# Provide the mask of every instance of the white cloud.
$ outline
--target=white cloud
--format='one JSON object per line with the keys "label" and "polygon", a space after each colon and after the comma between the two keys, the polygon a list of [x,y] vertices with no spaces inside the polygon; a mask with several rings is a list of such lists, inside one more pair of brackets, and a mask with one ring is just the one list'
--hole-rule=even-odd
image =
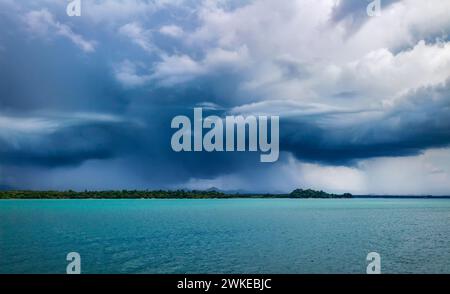
{"label": "white cloud", "polygon": [[111,114],[90,112],[82,112],[68,113],[56,112],[54,113],[16,116],[0,114],[0,133],[7,132],[14,132],[28,134],[51,133],[65,126],[89,122],[108,122],[112,123],[117,122],[124,122],[123,118]]}
{"label": "white cloud", "polygon": [[126,60],[115,66],[114,74],[117,80],[122,84],[127,87],[131,88],[144,85],[151,80],[151,76],[143,74],[139,74],[138,71],[141,66],[130,61]]}
{"label": "white cloud", "polygon": [[61,23],[56,20],[53,15],[46,9],[45,9],[28,12],[24,17],[24,20],[30,32],[42,37],[50,38],[54,35],[65,37],[85,52],[90,53],[95,51],[95,42],[86,40],[80,35],[73,32],[73,30],[67,25]]}
{"label": "white cloud", "polygon": [[[368,18],[357,31],[349,33],[348,29],[343,23],[333,23],[332,14],[336,4],[332,1],[318,0],[311,3],[305,0],[285,1],[262,0],[249,3],[235,9],[226,9],[223,2],[205,1],[198,5],[195,12],[200,24],[192,30],[184,30],[175,23],[160,27],[158,32],[174,37],[183,36],[181,45],[177,45],[175,53],[157,52],[162,59],[149,65],[154,77],[166,85],[188,82],[197,77],[216,74],[222,70],[230,71],[241,77],[237,88],[240,97],[251,97],[259,101],[284,99],[309,103],[327,104],[331,107],[377,107],[412,89],[442,83],[450,76],[449,56],[450,44],[444,41],[432,44],[423,42],[424,37],[444,35],[450,26],[450,21],[443,11],[450,9],[450,2],[434,0],[430,1],[407,0],[385,7],[381,17]],[[134,22],[123,27],[120,32],[125,33],[144,50],[153,50],[156,46],[150,39],[150,33]],[[353,93],[354,97],[345,101],[332,98],[343,93]],[[398,48],[409,48],[402,51]],[[435,19],[432,23],[427,19]]]}
{"label": "white cloud", "polygon": [[[427,44],[423,41],[419,41],[412,49],[408,50],[402,51],[395,55],[387,49],[381,49],[370,52],[360,59],[335,68],[336,72],[322,76],[323,80],[318,82],[322,85],[326,84],[331,85],[334,91],[340,87],[344,90],[349,90],[364,94],[366,98],[375,99],[389,100],[399,96],[408,91],[427,86],[438,85],[444,83],[450,76],[450,43],[445,43]],[[328,92],[322,91],[322,93],[330,95],[333,92]],[[365,101],[358,96],[360,103]],[[317,83],[316,87],[321,86]]]}
{"label": "white cloud", "polygon": [[221,106],[215,103],[211,102],[202,102],[197,104],[196,107],[200,107],[204,109],[205,110],[215,110],[213,111],[219,110],[223,110],[225,109]]}
{"label": "white cloud", "polygon": [[169,25],[165,26],[162,26],[159,30],[160,33],[174,38],[178,38],[182,36],[184,32],[182,28],[176,25]]}
{"label": "white cloud", "polygon": [[354,54],[367,52],[381,48],[401,48],[405,46],[414,46],[418,41],[433,35],[439,35],[448,30],[450,23],[450,19],[448,13],[450,10],[450,1],[432,0],[427,1],[417,0],[402,0],[384,9],[380,17],[371,17],[354,36],[352,36],[348,42],[348,48],[353,49],[349,53]]}
{"label": "white cloud", "polygon": [[198,61],[185,54],[179,55],[167,55],[163,54],[161,57],[162,60],[156,63],[153,69],[153,78],[158,81],[161,85],[170,86],[181,83],[187,82],[199,77],[203,77],[206,75],[213,75],[217,73],[221,74],[221,70],[239,71],[241,64],[245,64],[248,57],[248,51],[244,46],[243,48],[239,48],[235,51],[226,50],[219,48],[214,48],[207,52],[204,58]]}
{"label": "white cloud", "polygon": [[[163,86],[169,87],[178,84],[187,82],[199,77],[203,77],[207,74],[212,74],[216,71],[220,73],[220,70],[239,70],[239,64],[244,63],[248,56],[247,48],[240,48],[236,51],[227,51],[219,48],[215,48],[208,52],[204,58],[198,61],[185,54],[179,55],[168,55],[163,53],[159,56],[161,60],[155,63],[151,69],[152,74],[137,74],[137,67],[131,62],[127,60],[117,67],[115,71],[116,78],[123,84],[133,86],[142,86],[151,81],[154,81]],[[142,43],[141,47],[145,48],[147,43],[143,42],[141,38],[135,37],[135,43]],[[135,31],[130,28],[127,30]],[[141,34],[135,34],[138,36]]]}
{"label": "white cloud", "polygon": [[36,134],[49,133],[53,132],[61,126],[58,122],[44,118],[18,117],[4,116],[0,116],[0,136],[12,135],[17,133],[26,134]]}
{"label": "white cloud", "polygon": [[[264,0],[253,2],[233,10],[226,10],[220,3],[204,2],[196,12],[201,24],[193,30],[184,32],[184,48],[178,48],[179,54],[165,58],[153,67],[154,77],[170,86],[204,76],[213,77],[224,69],[235,74],[239,82],[229,87],[235,87],[241,106],[237,105],[232,111],[280,114],[292,116],[316,114],[340,113],[336,119],[350,126],[363,122],[376,121],[385,114],[390,112],[399,99],[405,99],[405,93],[424,87],[440,85],[450,78],[450,42],[444,41],[450,29],[450,20],[444,11],[450,11],[450,1],[429,1],[407,0],[385,7],[381,17],[367,18],[356,31],[351,31],[342,23],[333,23],[331,17],[335,4],[329,0],[307,1],[301,0],[284,2]],[[194,57],[183,52],[197,52]],[[434,41],[433,37],[443,37],[441,41]],[[246,100],[251,98],[251,104],[246,104]],[[424,42],[424,38],[432,42]]]}
{"label": "white cloud", "polygon": [[154,68],[153,78],[163,81],[161,83],[165,85],[170,86],[188,81],[197,76],[205,72],[205,68],[201,64],[197,62],[187,55],[174,55],[170,56],[162,56],[162,61],[157,63]]}
{"label": "white cloud", "polygon": [[145,51],[151,53],[159,50],[154,46],[151,40],[151,32],[146,30],[138,23],[132,22],[120,27],[119,32],[122,36],[125,36],[130,39],[133,43],[137,45]]}

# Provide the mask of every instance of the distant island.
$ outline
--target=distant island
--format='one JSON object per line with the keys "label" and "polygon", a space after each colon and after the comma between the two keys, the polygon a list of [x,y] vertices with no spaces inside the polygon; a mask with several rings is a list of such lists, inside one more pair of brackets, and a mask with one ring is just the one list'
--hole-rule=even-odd
{"label": "distant island", "polygon": [[331,194],[321,191],[297,189],[287,194],[270,194],[230,193],[226,193],[213,189],[204,191],[194,190],[189,191],[185,190],[147,190],[143,191],[137,190],[105,191],[89,191],[79,192],[70,190],[68,191],[0,191],[0,199],[220,199],[243,198],[257,198],[300,199],[320,199],[343,198],[352,198],[353,194],[347,193],[341,195]]}

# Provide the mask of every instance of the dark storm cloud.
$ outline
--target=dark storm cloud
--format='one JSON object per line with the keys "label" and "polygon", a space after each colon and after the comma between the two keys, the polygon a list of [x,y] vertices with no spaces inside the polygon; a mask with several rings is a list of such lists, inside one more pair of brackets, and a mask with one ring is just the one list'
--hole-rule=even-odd
{"label": "dark storm cloud", "polygon": [[[48,6],[32,1],[16,10],[17,14],[3,13],[0,24],[4,28],[0,32],[0,121],[11,125],[0,125],[0,189],[7,187],[49,187],[58,178],[58,188],[68,187],[82,189],[89,187],[157,188],[178,186],[192,179],[212,179],[225,175],[239,175],[243,170],[254,187],[265,181],[264,189],[270,189],[272,178],[282,182],[282,175],[275,177],[278,165],[261,164],[257,153],[174,153],[169,145],[174,130],[170,128],[171,119],[178,115],[191,116],[195,105],[215,105],[205,115],[214,114],[224,117],[241,105],[281,99],[298,99],[300,111],[308,111],[307,106],[318,102],[331,108],[346,108],[336,104],[366,101],[364,86],[334,84],[325,74],[335,65],[345,69],[347,64],[376,51],[377,47],[369,48],[358,56],[347,56],[342,63],[331,52],[348,55],[364,46],[340,47],[343,42],[328,40],[327,36],[339,36],[339,30],[318,36],[316,18],[322,30],[322,11],[308,17],[291,2],[235,0],[217,7],[200,4],[179,5],[156,15],[150,13],[156,8],[141,5],[152,1],[120,1],[120,12],[108,1],[96,1],[82,18],[66,18],[63,5],[48,0]],[[342,111],[321,112],[309,115],[286,115],[281,110],[280,148],[283,153],[278,164],[289,165],[290,153],[303,162],[314,162],[326,165],[352,165],[359,160],[383,156],[402,156],[418,154],[429,148],[446,146],[450,143],[449,82],[442,86],[423,88],[405,95],[392,106],[381,109],[375,116],[368,105],[362,105],[360,112]],[[41,12],[46,8],[56,21],[71,28],[73,34],[95,45],[95,50],[87,52],[72,39],[50,30],[43,36],[34,34],[24,22],[24,16],[32,10]],[[370,0],[342,1],[334,8],[331,22],[347,22],[350,32],[369,19],[365,11]],[[128,62],[136,66],[136,72],[126,72],[129,83],[123,83],[116,77],[118,65]],[[182,35],[177,38],[158,33],[162,25],[178,25]],[[37,127],[21,121],[29,116],[56,123]],[[120,28],[130,23],[141,29],[126,35],[120,33]],[[382,9],[386,9],[397,0],[382,0]],[[88,113],[100,119],[78,118],[78,113]],[[267,17],[267,11],[273,12],[277,17]],[[239,6],[255,4],[241,11]],[[157,67],[167,60],[176,62]],[[321,48],[329,48],[324,57]],[[0,0],[0,5],[14,2]],[[313,1],[304,6],[307,12]],[[374,36],[368,34],[364,44]],[[103,114],[113,119],[102,119]],[[142,47],[157,49],[145,51]]]}
{"label": "dark storm cloud", "polygon": [[[358,160],[385,156],[390,157],[416,155],[429,148],[444,147],[450,145],[450,80],[444,85],[440,86],[423,88],[409,93],[394,107],[377,118],[343,127],[335,126],[331,123],[324,126],[320,122],[325,118],[331,118],[329,114],[314,116],[298,120],[287,119],[282,122],[281,129],[281,148],[294,154],[301,160],[330,164],[343,165],[350,165]],[[340,121],[339,114],[333,114],[338,116],[330,119],[336,122]]]}
{"label": "dark storm cloud", "polygon": [[35,135],[23,134],[13,130],[13,134],[7,135],[0,133],[0,164],[5,165],[18,165],[52,167],[78,165],[88,160],[97,159],[110,159],[128,152],[135,142],[133,134],[137,128],[129,124],[89,122],[69,126],[65,126],[48,134]]}
{"label": "dark storm cloud", "polygon": [[[1,110],[12,110],[29,111],[38,110],[81,111],[89,109],[89,111],[122,113],[127,106],[128,101],[122,88],[116,82],[110,73],[111,69],[108,63],[109,57],[107,48],[100,48],[95,54],[87,55],[81,52],[66,40],[45,40],[41,42],[28,36],[18,28],[7,32],[1,33],[4,46],[4,52],[0,54],[0,91],[1,95],[0,104]],[[0,21],[0,25],[10,27],[16,25],[9,23],[5,24]]]}

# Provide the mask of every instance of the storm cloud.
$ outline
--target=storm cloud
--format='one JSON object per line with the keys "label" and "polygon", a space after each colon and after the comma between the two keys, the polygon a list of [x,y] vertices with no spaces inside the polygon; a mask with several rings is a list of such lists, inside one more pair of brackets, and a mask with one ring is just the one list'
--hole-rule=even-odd
{"label": "storm cloud", "polygon": [[[449,2],[436,0],[430,1],[410,0],[382,1],[381,16],[369,17],[366,13],[367,1],[336,1],[320,0],[274,1],[270,0],[248,1],[117,1],[107,0],[83,1],[82,17],[67,17],[64,1],[0,1],[0,92],[0,186],[37,189],[180,188],[207,188],[212,185],[225,190],[267,191],[284,191],[305,186],[334,191],[361,193],[450,193],[449,171],[439,166],[437,156],[446,162],[450,141],[450,31]],[[249,153],[174,153],[170,147],[171,121],[175,115],[192,116],[192,109],[201,105],[207,115],[280,115],[280,161],[273,164],[260,164],[257,155]],[[405,180],[395,185],[382,176],[378,162],[383,162],[388,175],[397,166],[417,165],[422,171],[405,175]],[[422,181],[422,186],[406,188],[411,180]]]}

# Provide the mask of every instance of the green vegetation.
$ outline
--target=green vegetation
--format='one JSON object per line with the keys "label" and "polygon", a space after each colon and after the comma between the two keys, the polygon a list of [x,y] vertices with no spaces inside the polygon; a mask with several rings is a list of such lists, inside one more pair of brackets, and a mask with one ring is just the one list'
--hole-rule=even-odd
{"label": "green vegetation", "polygon": [[352,194],[348,193],[346,193],[341,195],[331,194],[321,191],[317,191],[309,189],[307,190],[297,189],[295,190],[289,194],[290,198],[341,198],[353,198]]}
{"label": "green vegetation", "polygon": [[70,190],[68,191],[0,191],[0,199],[216,199],[239,198],[289,198],[293,199],[302,198],[350,198],[353,196],[348,193],[341,195],[329,194],[322,191],[306,190],[298,189],[289,194],[242,194],[238,193],[230,194],[212,190],[204,191],[187,191],[183,190],[169,191],[160,190],[156,191],[151,191],[147,190],[143,191],[133,190],[111,191],[90,191],[78,192]]}

